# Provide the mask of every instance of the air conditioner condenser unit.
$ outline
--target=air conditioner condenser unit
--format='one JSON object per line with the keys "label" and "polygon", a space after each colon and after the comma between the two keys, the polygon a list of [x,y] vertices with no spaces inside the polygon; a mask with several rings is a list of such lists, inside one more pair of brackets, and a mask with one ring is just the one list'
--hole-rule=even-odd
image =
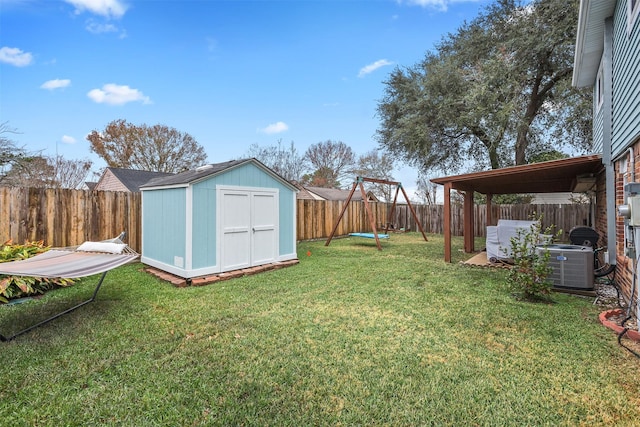
{"label": "air conditioner condenser unit", "polygon": [[549,265],[553,270],[549,278],[552,282],[554,287],[561,289],[592,290],[594,287],[593,248],[588,246],[561,244],[553,244],[545,246],[538,246],[537,249],[540,254],[544,251],[550,251]]}

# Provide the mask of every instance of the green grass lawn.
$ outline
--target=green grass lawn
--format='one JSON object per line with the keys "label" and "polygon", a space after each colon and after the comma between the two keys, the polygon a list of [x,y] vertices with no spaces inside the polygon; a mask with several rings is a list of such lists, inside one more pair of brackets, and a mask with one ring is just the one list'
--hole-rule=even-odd
{"label": "green grass lawn", "polygon": [[[593,299],[554,293],[554,304],[535,304],[514,300],[504,288],[505,271],[465,267],[456,262],[468,256],[460,252],[461,240],[454,239],[454,264],[443,263],[443,237],[433,236],[425,243],[419,234],[393,234],[378,252],[372,239],[336,239],[326,248],[323,241],[298,244],[300,265],[202,287],[175,288],[142,272],[140,263],[109,272],[97,301],[8,343],[0,343],[0,424],[10,426],[73,426],[77,425],[162,426],[240,425],[268,426],[339,425],[455,425],[528,426],[537,425],[640,425],[640,361],[617,344],[615,335],[598,323]],[[97,276],[73,287],[48,293],[43,298],[22,304],[0,307],[0,332],[8,336],[13,329],[38,320],[54,307],[70,306],[91,294]]]}

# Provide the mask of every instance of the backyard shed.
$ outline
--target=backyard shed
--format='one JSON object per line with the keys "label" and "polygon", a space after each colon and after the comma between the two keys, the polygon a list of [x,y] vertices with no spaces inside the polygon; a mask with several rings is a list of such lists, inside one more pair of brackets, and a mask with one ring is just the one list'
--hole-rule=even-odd
{"label": "backyard shed", "polygon": [[202,166],[196,169],[170,176],[153,180],[142,186],[142,262],[148,265],[187,279],[282,261],[296,259],[296,188],[291,184],[256,159],[244,159]]}

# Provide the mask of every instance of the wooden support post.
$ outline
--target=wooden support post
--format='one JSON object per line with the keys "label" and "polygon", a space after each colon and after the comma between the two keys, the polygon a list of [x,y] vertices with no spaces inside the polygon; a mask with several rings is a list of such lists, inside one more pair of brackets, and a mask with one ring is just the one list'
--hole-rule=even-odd
{"label": "wooden support post", "polygon": [[399,184],[399,188],[401,189],[404,196],[407,202],[409,208],[415,220],[418,227],[422,234],[425,241],[428,241],[427,237],[424,231],[415,211],[412,205],[411,204],[409,199],[401,184]]}
{"label": "wooden support post", "polygon": [[493,224],[492,211],[492,195],[493,194],[490,193],[486,194],[486,225],[488,226],[495,225]]}
{"label": "wooden support post", "polygon": [[465,191],[464,196],[464,222],[463,226],[464,240],[464,249],[466,253],[470,253],[474,252],[474,237],[475,233],[474,228],[474,198],[473,200],[474,192],[472,191]]}
{"label": "wooden support post", "polygon": [[444,228],[443,232],[444,236],[444,240],[445,262],[452,262],[451,245],[451,202],[450,198],[451,192],[451,182],[444,183]]}
{"label": "wooden support post", "polygon": [[354,182],[354,183],[350,193],[335,223],[330,235],[325,243],[325,247],[329,245],[335,233],[336,232],[340,222],[343,217],[348,205],[350,202],[358,184],[357,180],[356,182]]}

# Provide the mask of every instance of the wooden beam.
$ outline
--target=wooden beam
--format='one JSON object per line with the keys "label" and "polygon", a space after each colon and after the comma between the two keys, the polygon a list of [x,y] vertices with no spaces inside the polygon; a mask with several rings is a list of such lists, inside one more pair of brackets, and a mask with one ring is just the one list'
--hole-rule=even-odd
{"label": "wooden beam", "polygon": [[409,199],[404,189],[400,183],[398,186],[401,189],[409,208],[415,220],[418,227],[422,234],[425,241],[428,241],[427,237],[422,226],[412,205],[411,204]]}
{"label": "wooden beam", "polygon": [[451,262],[451,202],[450,198],[451,192],[451,182],[445,182],[444,187],[444,244],[445,262]]}
{"label": "wooden beam", "polygon": [[486,226],[490,226],[495,224],[493,224],[492,209],[492,198],[493,194],[489,193],[487,194],[486,195]]}
{"label": "wooden beam", "polygon": [[464,221],[463,225],[464,243],[464,249],[466,253],[470,253],[474,252],[474,197],[473,199],[474,193],[473,191],[468,191],[464,193]]}
{"label": "wooden beam", "polygon": [[400,185],[400,183],[398,182],[385,180],[381,179],[371,178],[361,177],[357,177],[357,179],[362,181],[363,182],[369,182],[382,184],[395,185]]}
{"label": "wooden beam", "polygon": [[345,203],[344,204],[342,209],[326,242],[325,241],[325,246],[329,245],[338,227],[340,222],[343,217],[348,205],[350,202],[358,184],[358,180],[354,182],[353,186]]}

